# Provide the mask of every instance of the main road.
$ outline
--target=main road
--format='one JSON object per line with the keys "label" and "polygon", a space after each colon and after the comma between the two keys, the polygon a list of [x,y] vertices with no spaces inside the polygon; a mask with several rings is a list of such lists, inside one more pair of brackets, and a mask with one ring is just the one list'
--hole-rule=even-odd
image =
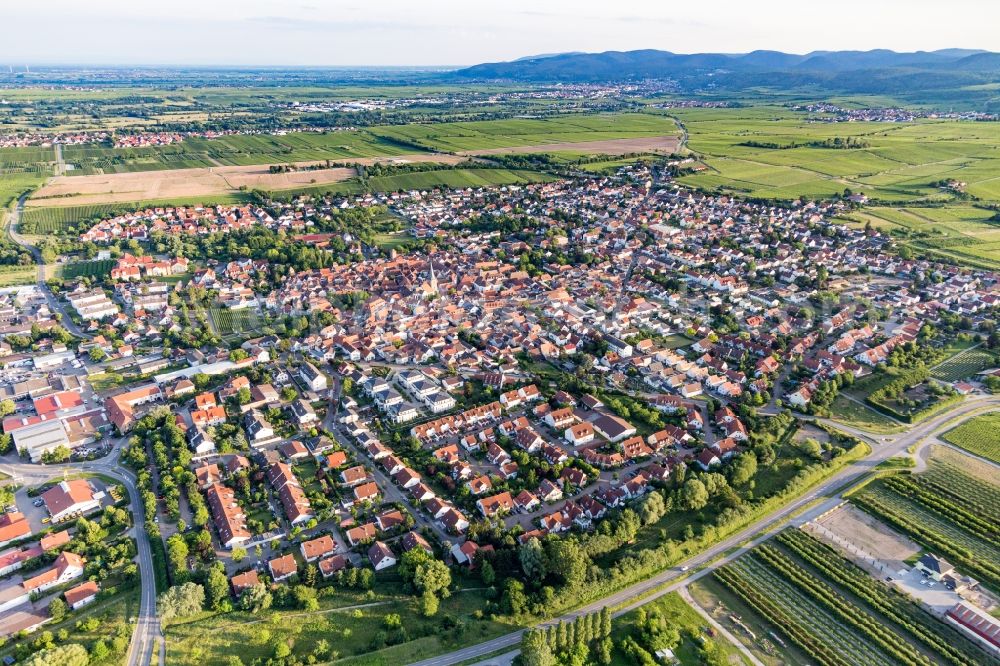
{"label": "main road", "polygon": [[0,465],[0,470],[24,484],[40,484],[64,474],[92,473],[108,476],[121,483],[128,492],[134,524],[133,534],[136,541],[141,589],[141,597],[137,621],[129,647],[126,662],[127,666],[149,666],[152,652],[158,640],[162,642],[162,634],[156,611],[155,571],[149,539],[145,529],[144,508],[132,473],[118,464],[123,439],[117,441],[107,456],[96,461],[45,465],[22,463],[11,463]]}
{"label": "main road", "polygon": [[[879,439],[855,429],[838,427],[864,439],[872,445],[872,453],[846,466],[829,477],[810,492],[776,510],[735,534],[675,567],[669,568],[654,576],[545,623],[549,624],[598,611],[604,607],[616,607],[615,616],[623,614],[710,573],[713,569],[731,561],[772,536],[788,524],[801,525],[821,515],[843,501],[842,491],[867,474],[880,463],[923,441],[928,436],[946,428],[953,420],[1000,407],[1000,396],[984,396],[976,395],[904,433]],[[417,662],[412,662],[410,666],[450,666],[516,647],[524,630],[518,630],[488,641]],[[688,576],[681,571],[703,567]]]}

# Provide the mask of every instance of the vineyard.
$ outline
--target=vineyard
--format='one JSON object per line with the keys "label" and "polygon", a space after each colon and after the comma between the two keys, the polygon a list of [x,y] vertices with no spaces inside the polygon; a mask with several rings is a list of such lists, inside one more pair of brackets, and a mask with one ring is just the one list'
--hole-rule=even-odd
{"label": "vineyard", "polygon": [[994,462],[1000,463],[1000,412],[995,412],[975,417],[950,430],[940,437],[945,441]]}
{"label": "vineyard", "polygon": [[1000,589],[1000,535],[997,530],[997,487],[961,474],[958,470],[941,467],[929,475],[902,475],[875,481],[851,496],[851,502],[930,549],[950,559],[958,569],[981,580],[993,589]]}
{"label": "vineyard", "polygon": [[799,530],[789,529],[780,534],[773,545],[763,545],[714,572],[715,579],[731,591],[760,621],[773,626],[789,639],[814,662],[826,666],[852,666],[889,664],[926,665],[941,663],[965,666],[980,664],[998,665],[1000,661],[985,653],[950,626],[940,621],[895,590],[875,580],[825,545]]}
{"label": "vineyard", "polygon": [[0,267],[0,287],[6,287],[30,284],[36,282],[38,274],[38,269],[36,265],[4,265]]}
{"label": "vineyard", "polygon": [[993,355],[986,351],[977,348],[962,352],[953,356],[932,369],[931,376],[936,379],[947,382],[954,382],[970,378],[983,370],[995,366],[995,360]]}
{"label": "vineyard", "polygon": [[73,262],[62,265],[61,270],[61,277],[65,279],[73,279],[81,277],[105,277],[109,275],[111,270],[116,264],[115,260],[108,259],[106,260],[101,260]]}
{"label": "vineyard", "polygon": [[237,335],[253,331],[259,331],[263,325],[257,312],[249,308],[234,310],[223,308],[213,308],[209,310],[212,324],[217,333],[222,336]]}

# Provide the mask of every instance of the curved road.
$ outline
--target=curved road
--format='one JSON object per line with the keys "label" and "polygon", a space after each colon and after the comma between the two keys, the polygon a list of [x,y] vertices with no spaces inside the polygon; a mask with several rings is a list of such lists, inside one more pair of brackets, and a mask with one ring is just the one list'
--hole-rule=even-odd
{"label": "curved road", "polygon": [[46,266],[43,262],[39,249],[17,231],[20,218],[24,210],[24,203],[29,194],[25,193],[20,196],[17,204],[11,213],[7,226],[7,233],[11,240],[31,252],[38,266],[38,272],[36,282],[38,288],[46,298],[51,310],[60,315],[60,323],[68,332],[77,337],[88,339],[92,337],[80,329],[71,318],[65,308],[64,304],[58,300],[49,288],[45,281],[46,275]]}
{"label": "curved road", "polygon": [[141,597],[137,621],[127,655],[126,666],[148,666],[153,648],[159,640],[162,649],[162,634],[156,611],[155,573],[149,539],[144,527],[145,523],[144,512],[133,474],[117,465],[122,440],[120,440],[106,457],[96,461],[47,465],[20,463],[10,463],[0,466],[0,470],[25,482],[35,484],[47,481],[64,473],[69,474],[91,472],[112,477],[126,488],[129,495],[134,526],[133,535],[136,539],[141,587]]}
{"label": "curved road", "polygon": [[[923,441],[926,437],[950,426],[951,420],[1000,407],[1000,396],[980,396],[976,395],[902,434],[876,438],[865,432],[836,424],[837,428],[866,440],[872,447],[872,454],[848,465],[827,479],[807,494],[765,516],[746,528],[682,563],[685,570],[705,567],[687,576],[678,567],[669,568],[650,578],[542,624],[547,625],[563,620],[570,621],[580,615],[597,612],[605,606],[618,607],[613,616],[621,615],[710,573],[715,568],[731,561],[772,536],[788,524],[801,525],[821,515],[841,503],[843,489],[859,480],[881,462]],[[518,630],[486,642],[420,661],[412,662],[411,666],[451,666],[518,646],[523,630]]]}

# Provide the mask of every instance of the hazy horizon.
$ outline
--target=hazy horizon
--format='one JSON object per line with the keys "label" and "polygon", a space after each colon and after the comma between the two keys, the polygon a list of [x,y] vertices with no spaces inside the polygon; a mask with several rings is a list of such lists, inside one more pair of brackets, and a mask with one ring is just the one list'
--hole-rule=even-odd
{"label": "hazy horizon", "polygon": [[762,49],[804,54],[813,51],[886,49],[905,52],[958,48],[1000,51],[1000,3],[983,4],[980,0],[954,0],[943,13],[939,2],[928,0],[845,0],[818,16],[816,6],[796,0],[769,0],[765,5],[737,0],[705,0],[687,5],[646,1],[621,3],[611,6],[591,0],[553,0],[543,5],[525,0],[473,3],[444,0],[421,4],[390,0],[368,7],[348,2],[276,2],[272,0],[215,0],[209,3],[179,0],[164,5],[105,0],[84,3],[50,0],[44,15],[25,3],[3,8],[8,30],[0,47],[0,65],[35,65],[221,67],[461,67],[483,62],[507,61],[535,55],[578,51],[593,52],[656,49],[682,53],[744,53]]}

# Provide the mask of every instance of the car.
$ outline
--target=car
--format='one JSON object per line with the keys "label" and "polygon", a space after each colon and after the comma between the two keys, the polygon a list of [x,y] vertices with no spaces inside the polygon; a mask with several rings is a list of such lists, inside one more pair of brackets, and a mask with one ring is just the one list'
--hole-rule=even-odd
{"label": "car", "polygon": [[680,568],[681,573],[682,572],[685,572],[689,570],[691,566],[685,565]]}
{"label": "car", "polygon": [[40,499],[36,499],[32,503],[34,507],[40,507],[44,504],[44,500]]}
{"label": "car", "polygon": [[14,504],[10,505],[6,507],[6,512],[9,513],[14,513],[18,511],[18,507]]}
{"label": "car", "polygon": [[47,524],[51,523],[52,520],[51,517],[46,517],[42,519],[41,523],[43,524]]}

